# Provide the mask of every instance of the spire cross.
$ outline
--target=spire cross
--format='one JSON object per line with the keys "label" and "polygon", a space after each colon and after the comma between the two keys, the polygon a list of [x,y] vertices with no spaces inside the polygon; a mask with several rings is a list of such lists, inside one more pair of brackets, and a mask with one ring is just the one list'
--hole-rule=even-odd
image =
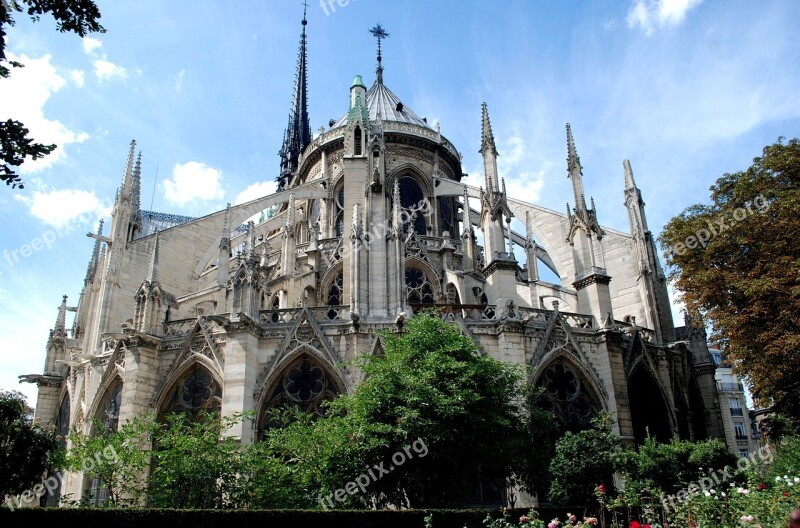
{"label": "spire cross", "polygon": [[308,4],[306,0],[303,0],[302,4],[304,7],[304,11],[302,23],[303,26],[307,25],[307,22],[306,17]]}
{"label": "spire cross", "polygon": [[376,71],[377,75],[377,81],[382,84],[382,76],[383,70],[382,65],[381,40],[389,37],[390,36],[379,23],[372,28],[368,30],[377,40],[377,61],[378,63]]}

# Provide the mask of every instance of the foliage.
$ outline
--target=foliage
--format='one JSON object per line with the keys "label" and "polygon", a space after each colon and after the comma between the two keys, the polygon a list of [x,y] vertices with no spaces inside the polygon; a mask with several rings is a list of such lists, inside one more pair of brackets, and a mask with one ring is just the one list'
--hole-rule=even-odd
{"label": "foliage", "polygon": [[800,476],[800,437],[784,437],[781,441],[772,446],[776,452],[774,460],[769,466],[769,473],[765,476],[769,480],[774,480],[780,477],[788,475]]}
{"label": "foliage", "polygon": [[[468,501],[467,493],[481,483],[505,488],[507,478],[516,474],[523,484],[528,484],[544,464],[541,449],[533,445],[532,427],[538,423],[544,429],[549,424],[537,413],[532,416],[525,402],[525,374],[523,370],[481,354],[472,340],[462,334],[458,326],[445,323],[434,314],[428,313],[410,318],[403,333],[383,335],[384,355],[361,355],[356,363],[366,376],[351,396],[342,396],[330,405],[328,417],[314,421],[297,422],[269,433],[268,442],[292,464],[293,477],[322,507],[384,507],[390,505],[412,507],[434,507],[463,505]],[[360,477],[364,484],[337,500],[330,497]]]}
{"label": "foliage", "polygon": [[52,432],[47,432],[32,423],[32,411],[26,404],[25,397],[20,392],[2,390],[0,394],[0,497],[10,494],[18,494],[40,483],[46,471],[54,469],[59,463],[61,456],[61,449]]}
{"label": "foliage", "polygon": [[[100,12],[93,0],[2,0],[0,4],[0,78],[8,78],[11,72],[10,67],[22,67],[22,63],[8,60],[5,52],[6,40],[6,26],[14,26],[13,12],[24,12],[35,21],[39,21],[42,14],[51,14],[56,22],[56,29],[60,32],[72,32],[82,37],[93,32],[102,33],[106,31],[98,22],[101,16]],[[34,160],[52,152],[57,146],[37,143],[26,135],[30,132],[21,122],[11,119],[0,121],[0,180],[13,187],[24,188],[20,176],[14,171],[29,157]]]}
{"label": "foliage", "polygon": [[760,422],[759,429],[763,438],[773,442],[779,442],[782,438],[792,436],[796,437],[800,436],[800,421],[794,420],[773,411]]}
{"label": "foliage", "polygon": [[558,517],[554,517],[551,521],[547,522],[541,519],[540,513],[535,509],[531,509],[519,517],[518,525],[510,521],[508,512],[504,507],[501,517],[495,518],[490,513],[484,520],[484,525],[488,528],[557,528],[561,527],[568,528],[572,527],[577,528],[589,528],[599,526],[600,522],[597,517],[589,516],[584,516],[582,520],[572,513],[567,512],[563,521]]}
{"label": "foliage", "polygon": [[620,437],[612,431],[612,422],[609,414],[602,414],[591,421],[591,427],[577,433],[568,431],[556,442],[556,453],[550,464],[550,472],[552,476],[552,483],[547,497],[555,504],[572,505],[589,505],[597,509],[600,501],[596,491],[601,484],[602,495],[613,493],[613,474],[622,461],[623,449]]}
{"label": "foliage", "polygon": [[236,510],[195,510],[116,508],[101,509],[81,508],[25,508],[13,511],[0,507],[0,526],[79,526],[83,528],[140,528],[171,528],[187,526],[202,528],[224,528],[248,526],[269,527],[300,526],[304,528],[413,528],[422,527],[426,516],[433,516],[433,528],[480,528],[486,513],[481,510],[388,510],[376,511],[264,510],[258,511]]}
{"label": "foliage", "polygon": [[796,138],[785,142],[780,137],[777,143],[767,146],[746,170],[722,176],[711,188],[711,205],[692,205],[670,221],[659,239],[672,269],[670,277],[682,293],[690,313],[698,313],[707,318],[713,329],[713,338],[723,346],[736,371],[751,380],[753,395],[761,405],[774,405],[775,410],[795,420],[800,419],[800,398],[796,397],[800,384],[800,328],[796,314],[800,311],[800,246],[796,237],[800,228],[800,164],[800,142]]}
{"label": "foliage", "polygon": [[238,438],[224,434],[233,426],[248,417],[249,413],[241,413],[230,416],[205,415],[199,420],[190,422],[184,413],[172,413],[166,417],[166,421],[155,433],[153,454],[154,466],[151,475],[147,502],[154,507],[189,508],[221,508],[238,506],[246,489],[247,472],[245,468],[249,459]]}
{"label": "foliage", "polygon": [[[107,492],[108,498],[104,506],[112,507],[135,505],[139,504],[146,488],[142,477],[150,462],[151,453],[149,446],[155,427],[152,417],[145,416],[128,421],[115,430],[108,430],[100,420],[95,419],[93,423],[93,434],[88,434],[75,430],[70,434],[71,447],[66,456],[65,467],[70,470],[83,473],[84,477],[98,479]],[[92,497],[86,496],[82,498],[82,503],[91,503]]]}
{"label": "foliage", "polygon": [[673,494],[704,476],[710,471],[727,467],[735,468],[737,459],[728,449],[725,443],[718,439],[695,442],[680,440],[674,437],[670,443],[659,443],[651,436],[635,451],[626,451],[622,465],[626,474],[626,488],[631,487],[639,492],[645,489],[656,490],[669,494]]}

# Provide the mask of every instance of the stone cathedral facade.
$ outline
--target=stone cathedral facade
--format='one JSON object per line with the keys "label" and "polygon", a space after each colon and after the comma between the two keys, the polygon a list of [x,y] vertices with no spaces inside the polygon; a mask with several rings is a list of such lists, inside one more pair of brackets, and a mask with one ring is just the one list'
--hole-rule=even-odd
{"label": "stone cathedral facade", "polygon": [[[564,214],[508,195],[496,165],[498,154],[486,104],[475,115],[475,145],[482,153],[485,183],[481,188],[464,185],[460,151],[439,131],[417,115],[384,84],[380,50],[375,78],[370,88],[356,75],[343,116],[312,137],[306,103],[306,24],[304,19],[291,117],[282,148],[277,193],[195,218],[145,211],[140,208],[141,156],[132,142],[108,230],[99,225],[79,301],[73,308],[64,297],[48,341],[44,372],[21,377],[40,386],[35,421],[53,425],[62,434],[74,426],[90,432],[95,417],[112,427],[142,413],[257,411],[257,419],[240,424],[232,433],[248,444],[270,426],[269,409],[290,403],[321,414],[325,400],[355,390],[361,376],[345,362],[360,353],[381,353],[377,330],[399,331],[413,312],[432,306],[494,358],[533,366],[530,383],[544,388],[542,402],[566,429],[581,429],[600,411],[612,413],[619,435],[631,445],[646,437],[695,439],[724,436],[714,373],[702,325],[685,327],[677,341],[665,281],[630,163],[623,161],[618,181],[631,228],[626,233],[600,225],[601,209],[622,206],[585,201],[581,164],[569,125],[566,129],[567,175],[573,186],[572,204]],[[79,496],[97,484],[73,474],[64,481],[62,492]],[[539,278],[543,265],[560,279],[556,284]],[[525,233],[512,229],[512,217],[525,224]],[[66,311],[76,312],[71,330],[66,326]],[[379,26],[373,32],[380,39],[386,36]]]}

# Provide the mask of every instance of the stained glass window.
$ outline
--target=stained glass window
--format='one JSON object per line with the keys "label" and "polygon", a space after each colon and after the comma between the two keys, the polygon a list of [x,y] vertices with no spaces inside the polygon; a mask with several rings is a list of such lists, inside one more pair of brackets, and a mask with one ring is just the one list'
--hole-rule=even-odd
{"label": "stained glass window", "polygon": [[592,397],[584,385],[580,376],[564,360],[558,360],[548,366],[538,380],[537,387],[544,387],[544,392],[537,402],[539,406],[551,412],[558,421],[566,430],[577,431],[587,427],[597,408],[596,399]]}
{"label": "stained glass window", "polygon": [[163,414],[178,412],[185,413],[189,421],[196,421],[206,414],[218,414],[221,409],[221,388],[207,369],[200,365],[195,365],[176,383],[163,410]]}
{"label": "stained glass window", "polygon": [[279,425],[273,413],[275,409],[293,406],[307,413],[317,416],[326,416],[325,403],[335,398],[339,393],[338,389],[322,367],[307,356],[296,361],[285,370],[276,384],[272,388],[261,417],[261,430]]}

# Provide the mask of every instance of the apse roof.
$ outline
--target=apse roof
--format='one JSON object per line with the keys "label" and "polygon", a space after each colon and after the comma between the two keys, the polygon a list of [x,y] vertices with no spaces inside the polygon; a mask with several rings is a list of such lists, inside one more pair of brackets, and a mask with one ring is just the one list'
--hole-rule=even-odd
{"label": "apse roof", "polygon": [[[370,121],[377,120],[378,111],[380,112],[381,118],[385,121],[405,122],[425,127],[431,129],[428,123],[418,116],[408,107],[387,87],[382,83],[376,82],[367,93],[368,116]],[[331,127],[336,128],[347,124],[347,113]]]}

